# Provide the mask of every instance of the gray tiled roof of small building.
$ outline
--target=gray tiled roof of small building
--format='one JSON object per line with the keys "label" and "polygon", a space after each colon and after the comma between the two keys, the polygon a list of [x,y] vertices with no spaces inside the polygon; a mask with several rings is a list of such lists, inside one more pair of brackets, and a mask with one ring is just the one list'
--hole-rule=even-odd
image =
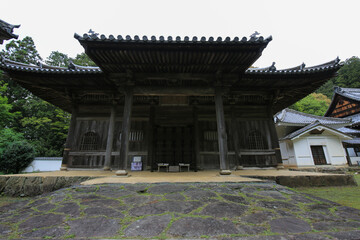
{"label": "gray tiled roof of small building", "polygon": [[315,127],[319,126],[323,126],[333,130],[336,131],[340,132],[346,135],[351,134],[351,133],[343,131],[340,131],[340,129],[335,129],[326,125],[323,124],[317,120],[313,122],[304,127],[293,132],[284,137],[284,138],[278,140],[283,140],[292,139],[297,136]]}
{"label": "gray tiled roof of small building", "polygon": [[302,125],[306,125],[311,123],[317,120],[318,121],[322,124],[326,125],[347,124],[351,124],[352,120],[351,118],[337,118],[327,117],[317,116],[300,112],[290,109],[287,108],[282,111],[276,114],[275,116],[275,120],[276,122],[287,123],[301,126]]}
{"label": "gray tiled roof of small building", "polygon": [[278,140],[281,140],[291,139],[305,132],[310,129],[319,125],[323,125],[318,121],[316,121],[306,126],[291,133],[281,139]]}
{"label": "gray tiled roof of small building", "polygon": [[343,140],[344,143],[353,144],[360,144],[360,138],[353,138],[355,139],[347,140]]}
{"label": "gray tiled roof of small building", "polygon": [[360,130],[348,128],[349,127],[340,127],[342,128],[338,128],[337,130],[347,134],[360,134]]}
{"label": "gray tiled roof of small building", "polygon": [[335,93],[337,94],[345,97],[351,99],[358,101],[360,101],[360,88],[347,88],[335,87],[334,90]]}
{"label": "gray tiled roof of small building", "polygon": [[0,58],[0,68],[5,69],[11,69],[18,70],[26,72],[36,72],[51,73],[68,74],[89,73],[102,73],[101,69],[98,67],[93,67],[81,66],[73,64],[73,68],[59,67],[47,65],[43,63],[39,63],[39,65],[30,64],[26,64],[13,61],[8,59],[2,58]]}
{"label": "gray tiled roof of small building", "polygon": [[357,124],[360,123],[360,113],[356,113],[358,114],[351,115],[350,117],[347,117],[351,119],[353,124]]}
{"label": "gray tiled roof of small building", "polygon": [[166,37],[162,36],[158,37],[154,36],[149,37],[144,35],[141,39],[137,34],[133,38],[129,35],[123,36],[119,34],[116,38],[114,35],[110,35],[107,37],[102,33],[99,38],[98,34],[84,34],[81,36],[75,33],[73,37],[80,41],[87,41],[110,42],[116,42],[139,43],[158,43],[191,44],[203,43],[210,44],[248,44],[267,43],[272,40],[272,36],[265,39],[262,36],[258,37],[252,37],[248,39],[244,37],[240,39],[239,37],[235,37],[232,39],[229,37],[224,38],[220,37],[215,38],[213,37],[201,37],[199,38],[195,36],[191,38],[187,36],[182,38],[179,36],[174,37],[170,36]]}

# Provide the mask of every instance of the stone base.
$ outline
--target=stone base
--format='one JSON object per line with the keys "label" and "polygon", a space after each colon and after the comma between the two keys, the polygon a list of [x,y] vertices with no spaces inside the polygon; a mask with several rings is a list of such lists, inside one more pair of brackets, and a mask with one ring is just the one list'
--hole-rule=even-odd
{"label": "stone base", "polygon": [[243,170],[244,169],[243,166],[240,165],[236,167],[236,170]]}
{"label": "stone base", "polygon": [[127,177],[128,176],[128,172],[125,170],[118,170],[115,172],[116,176],[126,177],[125,176]]}
{"label": "stone base", "polygon": [[230,175],[231,173],[231,171],[229,170],[221,170],[220,173],[220,175]]}
{"label": "stone base", "polygon": [[279,163],[276,168],[279,170],[280,169],[284,169],[284,167],[282,163]]}
{"label": "stone base", "polygon": [[62,166],[60,169],[60,171],[68,171],[67,166]]}
{"label": "stone base", "polygon": [[105,171],[111,171],[111,168],[107,166],[106,166],[102,169]]}

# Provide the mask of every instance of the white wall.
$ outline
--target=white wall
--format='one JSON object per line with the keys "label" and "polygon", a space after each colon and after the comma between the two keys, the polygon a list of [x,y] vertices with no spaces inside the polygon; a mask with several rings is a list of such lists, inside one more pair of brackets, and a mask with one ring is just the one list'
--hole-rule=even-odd
{"label": "white wall", "polygon": [[55,171],[60,170],[61,165],[62,161],[62,157],[37,157],[39,158],[35,158],[33,161],[23,172],[28,172]]}
{"label": "white wall", "polygon": [[[301,167],[315,166],[312,155],[311,148],[309,148],[313,145],[319,145],[323,146],[323,147],[327,162],[327,164],[336,165],[346,165],[347,163],[345,151],[342,144],[342,139],[328,131],[323,132],[323,134],[319,135],[306,134],[298,138],[293,140],[293,146],[295,158],[294,165],[298,165],[296,166]],[[289,159],[289,166],[294,164],[290,164],[290,157]],[[289,147],[287,147],[288,153],[289,151]]]}

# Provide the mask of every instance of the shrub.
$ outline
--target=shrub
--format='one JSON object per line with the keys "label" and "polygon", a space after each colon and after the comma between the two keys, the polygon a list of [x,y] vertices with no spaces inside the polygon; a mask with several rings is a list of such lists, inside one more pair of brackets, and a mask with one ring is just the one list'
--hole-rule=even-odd
{"label": "shrub", "polygon": [[0,158],[0,171],[6,174],[11,174],[18,173],[26,168],[33,160],[35,156],[35,151],[34,147],[29,144],[28,142],[24,141],[19,141],[11,143],[7,146],[7,147],[2,153],[1,157]]}

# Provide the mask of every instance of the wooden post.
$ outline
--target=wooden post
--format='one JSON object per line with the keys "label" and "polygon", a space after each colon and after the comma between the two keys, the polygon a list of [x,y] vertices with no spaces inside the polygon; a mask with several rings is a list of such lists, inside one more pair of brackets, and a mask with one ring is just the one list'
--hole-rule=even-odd
{"label": "wooden post", "polygon": [[268,124],[270,132],[271,138],[271,144],[273,149],[274,149],[276,157],[277,163],[277,168],[284,168],[283,165],[282,160],[279,143],[277,133],[275,128],[275,124],[272,116],[271,114],[269,121],[268,119]]}
{"label": "wooden post", "polygon": [[154,168],[154,155],[153,157],[154,151],[153,152],[154,146],[154,141],[153,143],[154,137],[154,128],[155,110],[155,106],[151,105],[149,111],[148,131],[148,136],[147,141],[148,141],[147,145],[148,151],[147,160],[150,167],[150,171],[153,172]]}
{"label": "wooden post", "polygon": [[239,137],[238,130],[237,125],[238,127],[235,111],[235,109],[232,105],[231,110],[231,129],[233,140],[235,153],[235,157],[236,169],[239,170],[243,168],[241,160],[241,153],[239,143]]}
{"label": "wooden post", "polygon": [[195,106],[193,106],[193,115],[194,133],[194,142],[195,152],[194,171],[197,172],[197,170],[200,160],[200,154],[199,137],[199,132],[198,115],[198,108],[195,104]]}
{"label": "wooden post", "polygon": [[60,170],[62,171],[66,171],[68,166],[69,158],[69,153],[73,144],[74,140],[74,135],[76,124],[76,120],[78,112],[77,106],[74,105],[72,108],[72,112],[69,129],[68,128],[68,133],[64,149],[63,153],[63,157],[62,164]]}
{"label": "wooden post", "polygon": [[129,137],[131,125],[131,114],[132,110],[133,94],[133,89],[129,87],[125,93],[125,97],[124,110],[122,121],[121,141],[120,146],[120,164],[123,163],[123,169],[118,170],[115,175],[122,176],[126,176],[127,174],[128,151],[129,147]]}
{"label": "wooden post", "polygon": [[220,174],[223,175],[227,175],[231,174],[231,172],[229,168],[228,157],[227,135],[226,130],[224,113],[222,97],[222,93],[221,89],[217,88],[216,87],[215,94],[215,99],[216,117],[217,121],[218,143],[219,147],[220,169]]}
{"label": "wooden post", "polygon": [[110,170],[111,160],[111,156],[113,145],[113,141],[115,121],[116,110],[116,106],[114,103],[111,107],[111,112],[109,122],[108,132],[107,141],[106,151],[104,167],[103,169],[106,171],[106,170]]}

